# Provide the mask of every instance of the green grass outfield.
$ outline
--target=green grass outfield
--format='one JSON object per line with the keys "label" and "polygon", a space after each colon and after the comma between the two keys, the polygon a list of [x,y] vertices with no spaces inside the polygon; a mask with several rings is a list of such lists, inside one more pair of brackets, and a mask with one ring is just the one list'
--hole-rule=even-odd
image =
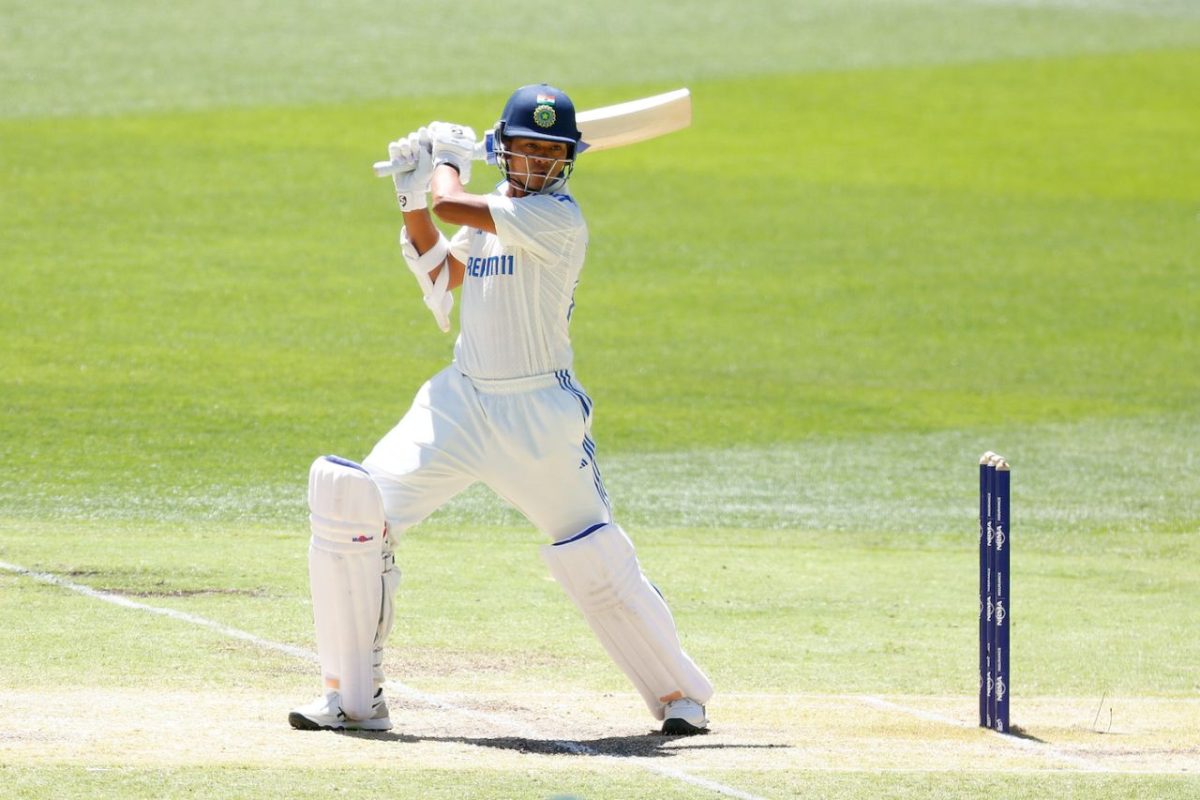
{"label": "green grass outfield", "polygon": [[[1184,0],[743,3],[565,6],[556,18],[490,4],[411,2],[385,19],[375,4],[348,2],[270,8],[0,3],[0,464],[0,713],[15,724],[0,736],[0,797],[292,797],[344,792],[401,797],[977,797],[1190,797],[1200,793],[1200,579],[1200,148],[1200,9]],[[598,455],[618,514],[675,611],[686,645],[717,682],[712,735],[681,743],[646,736],[650,721],[535,555],[540,536],[483,490],[472,490],[408,534],[399,549],[405,577],[388,663],[395,730],[389,737],[305,736],[286,729],[286,711],[316,689],[306,572],[305,471],[317,453],[361,457],[403,412],[420,382],[449,359],[451,344],[425,312],[394,244],[399,222],[389,184],[369,175],[387,141],[435,117],[488,126],[513,86],[539,79],[562,83],[585,108],[688,85],[696,120],[686,133],[581,159],[573,184],[593,234],[573,327],[579,377],[597,402]],[[1026,739],[975,730],[975,460],[990,448],[1014,462],[1013,717]],[[432,42],[450,30],[458,47],[452,61]]]}

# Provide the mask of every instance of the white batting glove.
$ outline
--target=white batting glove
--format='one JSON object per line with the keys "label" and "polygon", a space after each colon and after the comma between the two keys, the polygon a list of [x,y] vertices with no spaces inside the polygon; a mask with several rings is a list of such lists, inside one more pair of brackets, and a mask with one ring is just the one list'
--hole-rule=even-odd
{"label": "white batting glove", "polygon": [[474,131],[470,127],[451,123],[433,122],[428,128],[432,143],[433,162],[435,166],[444,163],[450,164],[458,171],[462,185],[470,182],[471,166],[476,144]]}
{"label": "white batting glove", "polygon": [[428,204],[426,198],[433,170],[433,163],[429,133],[425,127],[405,137],[389,144],[388,151],[390,160],[412,163],[415,169],[393,175],[398,203],[403,211],[414,211],[426,208]]}

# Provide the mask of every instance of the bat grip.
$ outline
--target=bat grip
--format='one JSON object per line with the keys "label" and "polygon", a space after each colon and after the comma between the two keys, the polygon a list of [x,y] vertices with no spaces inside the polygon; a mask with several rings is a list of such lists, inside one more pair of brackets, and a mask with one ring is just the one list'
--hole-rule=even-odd
{"label": "bat grip", "polygon": [[[387,177],[412,171],[415,167],[415,160],[397,160],[375,162],[373,166],[376,177]],[[472,159],[478,161],[485,161],[490,164],[495,164],[494,137],[492,132],[488,131],[483,140],[476,143]]]}

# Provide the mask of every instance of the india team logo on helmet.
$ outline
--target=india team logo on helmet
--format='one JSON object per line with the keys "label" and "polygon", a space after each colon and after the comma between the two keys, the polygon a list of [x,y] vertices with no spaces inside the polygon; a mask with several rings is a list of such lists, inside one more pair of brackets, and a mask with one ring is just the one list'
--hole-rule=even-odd
{"label": "india team logo on helmet", "polygon": [[554,106],[556,99],[554,95],[539,92],[536,99],[538,105],[534,111],[534,121],[540,128],[548,128],[552,127],[557,119],[557,115],[555,111]]}
{"label": "india team logo on helmet", "polygon": [[556,112],[552,106],[548,105],[539,105],[534,112],[534,121],[540,128],[549,128],[553,126],[557,118]]}

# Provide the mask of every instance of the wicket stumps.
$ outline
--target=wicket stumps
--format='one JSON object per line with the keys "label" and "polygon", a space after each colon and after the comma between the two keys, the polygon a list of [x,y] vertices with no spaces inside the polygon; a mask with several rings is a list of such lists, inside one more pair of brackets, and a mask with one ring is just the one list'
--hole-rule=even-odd
{"label": "wicket stumps", "polygon": [[1010,569],[1011,537],[1009,463],[1002,457],[990,451],[982,456],[979,463],[980,514],[979,569],[979,725],[1002,732],[1009,731],[1010,663],[1009,633],[1011,626]]}

